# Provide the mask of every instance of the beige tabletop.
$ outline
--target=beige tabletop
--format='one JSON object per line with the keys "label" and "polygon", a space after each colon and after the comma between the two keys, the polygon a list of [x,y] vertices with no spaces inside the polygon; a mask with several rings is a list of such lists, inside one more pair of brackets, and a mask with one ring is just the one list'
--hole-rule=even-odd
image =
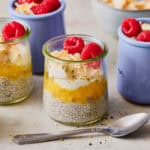
{"label": "beige tabletop", "polygon": [[[65,126],[57,123],[50,119],[44,111],[42,103],[42,88],[43,80],[42,76],[34,76],[34,90],[31,96],[25,101],[19,104],[14,105],[10,106],[0,106],[0,150],[81,150],[127,150],[149,150],[150,144],[150,124],[148,124],[143,128],[136,133],[129,137],[120,139],[108,137],[103,135],[78,137],[78,138],[38,144],[18,146],[12,142],[12,136],[16,134],[28,133],[45,132],[57,133],[61,131],[69,129],[73,129],[74,127]],[[140,106],[129,103],[121,98],[118,93],[116,87],[116,75],[117,49],[117,40],[116,40],[102,32],[101,27],[97,24],[91,9],[90,0],[67,0],[67,7],[65,12],[67,32],[70,33],[83,33],[90,34],[105,41],[109,48],[108,63],[108,69],[109,91],[109,114],[115,118],[113,119],[108,119],[105,123],[107,124],[116,119],[122,116],[136,112],[150,112],[149,106]],[[0,16],[8,16],[8,9],[7,11],[8,0],[0,0]],[[97,126],[101,124],[98,122]]]}

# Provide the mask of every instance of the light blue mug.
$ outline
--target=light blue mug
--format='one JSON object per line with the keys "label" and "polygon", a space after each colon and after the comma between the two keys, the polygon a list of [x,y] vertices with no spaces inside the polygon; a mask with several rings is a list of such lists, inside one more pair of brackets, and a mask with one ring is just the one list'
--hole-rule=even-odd
{"label": "light blue mug", "polygon": [[14,4],[16,0],[10,0],[9,6],[9,10],[10,16],[14,19],[20,20],[25,22],[30,26],[31,30],[30,42],[31,44],[32,63],[33,65],[33,73],[38,74],[39,74],[43,73],[44,69],[44,58],[42,54],[42,47],[45,42],[46,41],[51,38],[56,36],[65,34],[64,16],[65,4],[64,0],[61,0],[61,4],[60,8],[53,12],[47,14],[37,15],[26,15],[17,13],[14,9]]}
{"label": "light blue mug", "polygon": [[[129,101],[134,102],[140,104],[150,104],[150,42],[140,42],[127,37],[122,32],[121,28],[120,26],[118,30],[119,40],[119,52],[117,70],[117,83],[118,89],[120,93],[123,97]],[[150,25],[150,18],[139,18],[138,20],[142,22],[149,23]]]}

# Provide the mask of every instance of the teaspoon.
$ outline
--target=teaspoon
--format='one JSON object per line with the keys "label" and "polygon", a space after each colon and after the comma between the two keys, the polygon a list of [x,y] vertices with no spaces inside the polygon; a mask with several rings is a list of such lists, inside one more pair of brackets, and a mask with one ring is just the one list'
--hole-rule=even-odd
{"label": "teaspoon", "polygon": [[44,142],[58,140],[63,138],[67,138],[72,136],[75,135],[83,134],[88,133],[100,133],[98,132],[104,133],[113,137],[121,137],[125,136],[134,132],[146,124],[149,120],[149,115],[146,113],[137,113],[135,114],[129,115],[117,120],[108,127],[96,127],[86,128],[76,129],[68,131],[65,131],[59,134],[40,133],[38,134],[29,134],[17,135],[13,137],[13,140],[15,143],[20,145],[25,144],[39,143]]}

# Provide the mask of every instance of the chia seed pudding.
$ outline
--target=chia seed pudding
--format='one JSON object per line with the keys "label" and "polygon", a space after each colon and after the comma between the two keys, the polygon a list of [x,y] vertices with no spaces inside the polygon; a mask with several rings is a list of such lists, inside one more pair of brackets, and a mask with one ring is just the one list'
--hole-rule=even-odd
{"label": "chia seed pudding", "polygon": [[0,77],[0,104],[6,104],[15,103],[21,101],[27,97],[28,97],[32,90],[33,85],[32,84],[32,77],[29,77],[25,79],[23,78],[19,78],[15,80],[9,80],[9,79],[4,77]]}
{"label": "chia seed pudding", "polygon": [[9,104],[16,103],[21,101],[28,97],[32,90],[33,85],[32,80],[32,67],[31,60],[30,47],[28,39],[30,33],[30,29],[22,23],[6,18],[0,18],[0,104],[5,104],[3,105]]}
{"label": "chia seed pudding", "polygon": [[51,118],[59,122],[61,122],[65,124],[74,125],[80,125],[91,124],[91,123],[101,119],[107,112],[107,102],[105,97],[102,97],[101,100],[98,101],[94,103],[81,104],[73,103],[65,103],[51,96],[49,92],[45,91],[44,92],[44,107],[47,112]]}
{"label": "chia seed pudding", "polygon": [[[90,124],[95,122],[101,119],[106,112],[107,114],[107,83],[105,71],[105,66],[100,54],[104,56],[106,51],[102,49],[100,45],[104,48],[102,43],[96,44],[98,43],[91,43],[91,37],[85,36],[79,36],[81,37],[69,36],[63,36],[50,40],[44,47],[50,46],[49,49],[43,49],[43,52],[46,58],[45,61],[44,86],[43,99],[44,107],[50,117],[55,120],[61,123],[69,125],[73,125],[77,126]],[[97,55],[99,54],[100,58],[95,61],[95,57],[94,59],[87,62],[83,59],[88,56],[89,60],[89,55],[87,51],[91,52]],[[72,44],[77,42],[81,46],[76,49],[70,50],[71,45],[68,46],[68,44]],[[61,44],[59,43],[63,43],[62,49],[58,50],[57,46]],[[79,50],[82,47],[84,49],[80,53]],[[51,52],[48,51],[52,49],[57,49]],[[88,49],[90,46],[90,51]]]}

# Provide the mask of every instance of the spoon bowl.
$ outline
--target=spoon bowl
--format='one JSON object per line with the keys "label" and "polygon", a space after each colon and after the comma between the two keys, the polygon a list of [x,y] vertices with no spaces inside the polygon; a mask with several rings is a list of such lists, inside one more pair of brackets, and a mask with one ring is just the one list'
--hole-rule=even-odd
{"label": "spoon bowl", "polygon": [[125,136],[131,133],[132,133],[145,125],[149,120],[149,115],[145,113],[136,113],[138,114],[129,115],[122,118],[118,120],[111,124],[111,126],[109,128],[110,131],[109,132],[111,136],[116,137],[120,137]]}

